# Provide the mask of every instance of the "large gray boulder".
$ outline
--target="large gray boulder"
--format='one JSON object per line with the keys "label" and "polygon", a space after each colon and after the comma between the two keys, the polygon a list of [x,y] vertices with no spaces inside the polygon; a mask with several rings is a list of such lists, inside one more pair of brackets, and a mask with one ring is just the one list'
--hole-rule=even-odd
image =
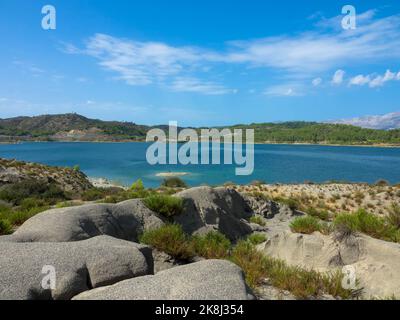
{"label": "large gray boulder", "polygon": [[227,261],[219,260],[207,260],[166,270],[159,273],[153,276],[148,276],[140,277],[120,282],[114,285],[91,290],[74,297],[74,300],[244,300],[255,299],[250,289],[246,286],[243,273],[239,267]]}
{"label": "large gray boulder", "polygon": [[[55,299],[69,299],[81,292],[102,286],[107,286],[126,279],[153,273],[151,249],[148,247],[106,236],[102,236],[78,242],[62,243],[24,243],[4,242],[0,243],[0,300]],[[46,282],[45,276],[49,269],[42,269],[46,266],[54,267],[55,275],[55,289],[43,288],[42,282]]]}
{"label": "large gray boulder", "polygon": [[61,242],[78,241],[101,235],[108,235],[116,238],[133,241],[138,241],[138,236],[145,230],[161,227],[164,223],[162,218],[150,210],[138,199],[134,199],[116,204],[91,204],[74,207],[48,210],[31,218],[22,225],[12,236],[10,240],[18,242]]}
{"label": "large gray boulder", "polygon": [[176,196],[184,199],[184,212],[180,215],[174,217],[175,222],[181,224],[185,232],[192,234],[203,234],[214,230],[219,231],[232,240],[236,240],[249,234],[253,231],[246,219],[251,218],[252,211],[244,199],[239,193],[232,189],[223,188],[197,187],[180,192]]}

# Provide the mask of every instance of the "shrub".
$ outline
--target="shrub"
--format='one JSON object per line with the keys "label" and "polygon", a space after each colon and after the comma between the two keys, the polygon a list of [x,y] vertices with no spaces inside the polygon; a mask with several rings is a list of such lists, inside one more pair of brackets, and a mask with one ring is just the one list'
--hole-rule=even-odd
{"label": "shrub", "polygon": [[0,222],[0,235],[7,235],[12,233],[12,229],[11,225],[9,221],[5,219],[1,219]]}
{"label": "shrub", "polygon": [[166,217],[170,217],[181,214],[183,210],[183,200],[179,198],[166,195],[156,194],[148,197],[143,200],[144,203],[149,209]]}
{"label": "shrub", "polygon": [[296,199],[288,198],[277,197],[277,198],[272,199],[276,202],[286,205],[292,210],[296,210],[300,208],[300,204],[299,203]]}
{"label": "shrub", "polygon": [[11,203],[15,205],[20,205],[23,200],[27,198],[32,198],[43,199],[51,203],[54,203],[58,201],[66,200],[69,198],[59,186],[52,182],[48,183],[42,181],[32,180],[25,180],[20,182],[5,186],[0,192],[0,199]]}
{"label": "shrub", "polygon": [[389,214],[387,218],[389,223],[399,229],[400,229],[400,205],[396,204],[398,203],[393,203],[389,209]]}
{"label": "shrub", "polygon": [[293,232],[305,234],[312,234],[312,233],[317,231],[321,232],[322,228],[320,221],[316,218],[311,216],[305,216],[303,217],[299,217],[292,221],[290,225],[290,227]]}
{"label": "shrub", "polygon": [[15,210],[10,212],[8,216],[8,220],[11,224],[15,226],[19,226],[21,225],[27,220],[39,213],[45,211],[49,209],[50,208],[46,206],[44,207],[37,207],[26,210]]}
{"label": "shrub", "polygon": [[259,233],[254,233],[247,237],[247,239],[251,244],[256,245],[260,244],[266,241],[267,239],[266,235]]}
{"label": "shrub", "polygon": [[75,165],[73,168],[74,171],[80,171],[80,166],[79,165]]}
{"label": "shrub", "polygon": [[376,187],[377,186],[381,186],[382,187],[390,185],[390,184],[387,180],[381,179],[375,182]]}
{"label": "shrub", "polygon": [[178,188],[187,188],[187,186],[185,182],[181,179],[178,177],[168,177],[170,178],[165,178],[162,183],[161,186],[165,187]]}
{"label": "shrub", "polygon": [[261,216],[255,215],[251,217],[249,221],[252,223],[253,223],[257,224],[261,226],[265,226],[266,224],[266,222]]}
{"label": "shrub", "polygon": [[81,202],[74,202],[70,201],[66,201],[64,202],[60,202],[56,204],[56,208],[64,208],[78,206],[84,204]]}
{"label": "shrub", "polygon": [[192,258],[194,255],[188,236],[184,233],[181,226],[176,224],[166,225],[154,230],[145,231],[140,238],[140,242],[149,245],[174,257],[178,259],[188,260]]}
{"label": "shrub", "polygon": [[396,242],[400,241],[400,233],[398,229],[394,226],[387,222],[387,220],[379,217],[373,214],[369,213],[362,209],[359,209],[356,213],[350,214],[346,213],[337,215],[334,221],[335,229],[342,233],[350,233],[359,232],[364,233],[374,238],[381,239],[387,241],[391,241]]}
{"label": "shrub", "polygon": [[143,182],[141,179],[138,179],[137,181],[132,184],[131,189],[133,191],[137,192],[141,192],[145,190]]}
{"label": "shrub", "polygon": [[262,180],[255,180],[251,182],[250,185],[253,186],[259,187],[263,185],[264,185],[268,184],[264,181]]}
{"label": "shrub", "polygon": [[40,199],[32,198],[27,198],[23,200],[22,200],[20,205],[21,209],[25,210],[29,210],[35,208],[42,207],[46,205],[45,201]]}
{"label": "shrub", "polygon": [[219,232],[213,231],[203,236],[194,236],[192,239],[192,245],[194,250],[196,254],[207,259],[220,259],[228,257],[231,244],[230,240],[228,239],[222,234]]}
{"label": "shrub", "polygon": [[262,253],[256,250],[256,249],[250,242],[242,240],[238,242],[236,246],[233,248],[230,260],[241,268],[245,274],[247,284],[254,289],[258,286],[261,285],[267,276],[266,258]]}
{"label": "shrub", "polygon": [[339,272],[331,273],[321,273],[311,270],[307,270],[299,267],[289,266],[283,261],[271,258],[267,258],[266,261],[269,277],[272,285],[283,290],[291,291],[297,298],[302,298],[317,297],[325,293],[329,294],[335,297],[340,297],[345,299],[354,298],[360,294],[360,290],[351,290],[343,289],[342,284],[343,275]]}
{"label": "shrub", "polygon": [[330,219],[330,215],[328,211],[324,210],[318,210],[314,208],[309,208],[305,210],[307,214],[313,217],[318,218],[322,220],[327,221]]}

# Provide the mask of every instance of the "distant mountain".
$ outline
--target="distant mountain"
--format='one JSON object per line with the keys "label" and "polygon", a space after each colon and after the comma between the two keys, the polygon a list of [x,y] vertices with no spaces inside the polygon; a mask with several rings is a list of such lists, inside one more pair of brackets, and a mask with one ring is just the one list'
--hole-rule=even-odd
{"label": "distant mountain", "polygon": [[109,141],[132,140],[141,140],[145,137],[149,127],[129,122],[105,121],[87,118],[78,114],[70,113],[72,114],[45,115],[30,117],[18,117],[6,119],[0,119],[0,135],[2,135],[4,140],[11,138],[14,140],[29,140],[84,141]]}
{"label": "distant mountain", "polygon": [[[160,128],[167,131],[168,127],[164,125],[152,127],[128,122],[93,120],[77,114],[61,114],[59,115],[46,115],[31,117],[19,117],[7,119],[0,119],[0,142],[37,141],[103,141],[107,142],[136,141],[144,141],[148,130],[155,128]],[[242,124],[227,127],[231,129],[254,129],[256,143],[301,143],[324,144],[355,145],[371,145],[375,144],[394,145],[400,145],[400,129],[394,130],[385,130],[367,129],[346,124],[307,122],[295,122]]]}
{"label": "distant mountain", "polygon": [[395,113],[390,113],[383,115],[379,115],[367,116],[349,119],[344,119],[330,122],[332,123],[345,124],[361,127],[364,128],[385,130],[398,129],[400,128],[400,112],[393,112]]}

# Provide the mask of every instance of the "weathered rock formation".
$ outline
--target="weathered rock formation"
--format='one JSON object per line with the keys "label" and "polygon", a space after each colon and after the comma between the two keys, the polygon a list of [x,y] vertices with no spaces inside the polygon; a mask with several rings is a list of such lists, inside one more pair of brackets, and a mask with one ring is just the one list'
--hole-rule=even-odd
{"label": "weathered rock formation", "polygon": [[[85,241],[66,243],[26,243],[0,242],[0,299],[24,300],[31,299],[70,299],[81,292],[102,286],[110,285],[126,279],[151,274],[153,270],[151,252],[149,247],[105,236],[100,236]],[[46,265],[54,268],[55,289],[50,289],[42,285],[46,275],[47,269],[43,269]]]}
{"label": "weathered rock formation", "polygon": [[75,297],[74,300],[243,300],[254,299],[252,292],[246,286],[243,273],[239,267],[227,261],[219,260],[207,260],[166,270],[159,273],[153,276],[147,276],[135,278],[120,282],[114,285],[87,291]]}

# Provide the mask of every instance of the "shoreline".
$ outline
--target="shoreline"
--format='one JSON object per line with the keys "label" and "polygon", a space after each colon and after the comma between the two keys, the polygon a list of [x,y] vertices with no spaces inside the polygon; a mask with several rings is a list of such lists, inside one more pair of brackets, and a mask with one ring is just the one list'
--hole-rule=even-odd
{"label": "shoreline", "polygon": [[[374,148],[400,148],[400,144],[383,144],[385,143],[368,145],[364,144],[344,144],[318,143],[296,142],[292,143],[288,142],[255,142],[254,145],[266,145],[301,146],[318,146],[325,147],[323,146],[330,147],[358,147],[369,148],[367,147]],[[27,143],[83,143],[104,144],[108,143],[111,144],[134,143],[149,143],[151,142],[141,141],[126,140],[118,141],[68,141],[63,140],[57,141],[34,141],[22,140],[24,141],[6,142],[0,142],[0,145],[15,145]],[[178,142],[181,143],[186,143],[184,142]]]}

